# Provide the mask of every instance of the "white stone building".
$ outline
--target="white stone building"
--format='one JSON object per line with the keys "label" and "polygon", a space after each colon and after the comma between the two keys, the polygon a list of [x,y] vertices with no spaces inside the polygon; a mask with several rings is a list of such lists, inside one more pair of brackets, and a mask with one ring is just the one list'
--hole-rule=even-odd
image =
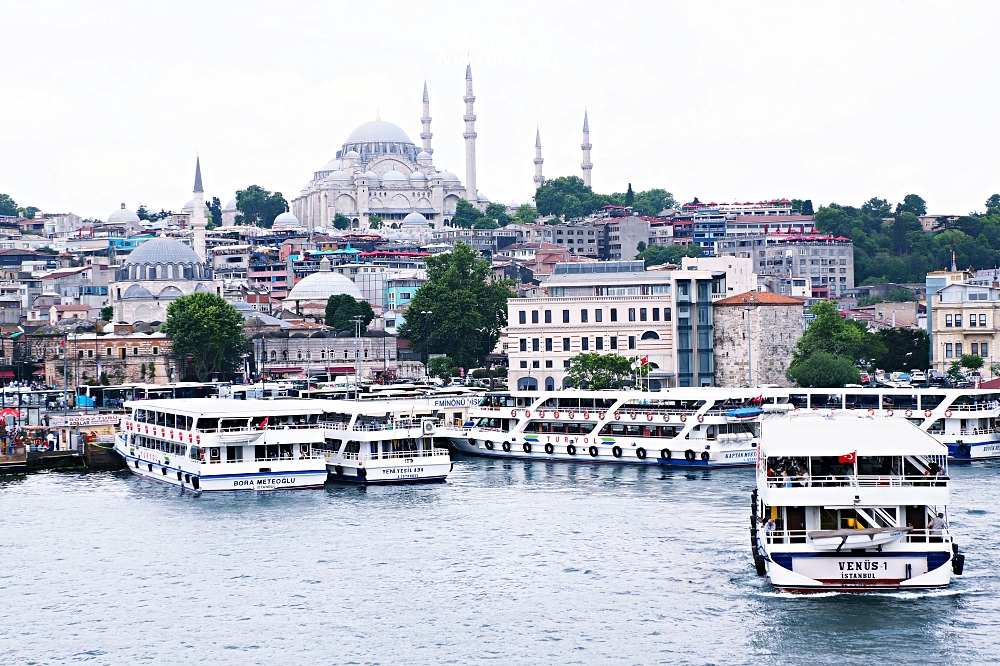
{"label": "white stone building", "polygon": [[804,300],[767,292],[752,291],[716,301],[713,306],[716,387],[730,387],[771,385],[786,386],[792,385],[785,376],[798,340],[802,337]]}

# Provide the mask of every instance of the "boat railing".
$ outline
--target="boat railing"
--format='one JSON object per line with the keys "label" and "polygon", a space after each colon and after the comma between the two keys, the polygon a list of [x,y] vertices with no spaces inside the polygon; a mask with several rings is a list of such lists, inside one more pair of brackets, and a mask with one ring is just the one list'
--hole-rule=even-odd
{"label": "boat railing", "polygon": [[268,456],[249,458],[241,458],[230,460],[204,460],[203,463],[214,464],[223,464],[242,463],[251,461],[256,462],[281,461],[316,459],[322,459],[321,455],[314,453],[315,454],[305,455],[297,454],[289,456]]}
{"label": "boat railing", "polygon": [[[414,419],[397,419],[392,421],[369,423],[357,423],[351,430],[357,432],[380,432],[384,431],[420,428],[422,424],[420,420]],[[319,427],[335,430],[348,430],[347,425],[341,422],[320,422]]]}
{"label": "boat railing", "polygon": [[[996,428],[963,428],[958,432],[964,436],[994,434],[999,430]],[[942,430],[942,434],[944,434]]]}
{"label": "boat railing", "polygon": [[[952,537],[948,530],[916,529],[912,528],[899,539],[906,543],[947,543],[952,541]],[[810,530],[784,530],[776,529],[769,532],[765,532],[761,535],[767,544],[806,544],[809,540],[807,535]],[[844,547],[849,549],[850,545]]]}
{"label": "boat railing", "polygon": [[[444,456],[450,455],[448,449],[438,448],[407,451],[391,451],[378,454],[364,453],[341,453],[343,460],[369,461],[383,459],[401,459],[424,458]],[[336,452],[330,451],[326,451],[327,456],[337,456]]]}
{"label": "boat railing", "polygon": [[822,475],[810,476],[807,481],[798,476],[781,477],[777,476],[767,476],[768,486],[772,488],[834,487],[881,487],[926,486],[946,486],[950,477],[943,475],[936,476],[916,475]]}

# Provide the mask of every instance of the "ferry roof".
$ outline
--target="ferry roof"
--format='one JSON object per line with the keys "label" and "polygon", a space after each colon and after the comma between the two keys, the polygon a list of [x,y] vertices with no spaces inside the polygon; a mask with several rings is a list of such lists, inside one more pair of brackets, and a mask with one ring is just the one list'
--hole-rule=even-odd
{"label": "ferry roof", "polygon": [[947,455],[947,447],[929,434],[903,418],[842,415],[831,417],[811,413],[807,414],[764,418],[761,427],[761,451],[768,456],[840,456],[855,452],[860,456]]}
{"label": "ferry roof", "polygon": [[259,415],[286,415],[321,414],[329,410],[320,401],[298,399],[268,400],[255,399],[245,400],[238,400],[222,398],[171,398],[169,399],[125,401],[125,406],[135,409],[144,409],[192,415],[227,417],[237,417],[244,416],[248,418]]}

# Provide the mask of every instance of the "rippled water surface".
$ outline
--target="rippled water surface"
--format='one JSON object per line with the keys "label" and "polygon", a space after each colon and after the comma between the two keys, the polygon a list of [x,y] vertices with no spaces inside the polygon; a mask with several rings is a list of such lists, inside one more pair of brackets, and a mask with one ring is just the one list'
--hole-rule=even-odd
{"label": "rippled water surface", "polygon": [[120,473],[40,474],[0,485],[0,663],[198,663],[337,664],[466,663],[531,664],[767,663],[983,663],[1000,657],[1000,587],[995,573],[1000,551],[1000,520],[994,503],[1000,495],[1000,464],[954,468],[952,528],[967,555],[966,573],[946,592],[915,594],[796,596],[776,594],[753,572],[747,527],[752,470],[722,470],[693,473],[655,469],[458,458],[447,484],[374,488],[328,485],[326,490],[196,496]]}

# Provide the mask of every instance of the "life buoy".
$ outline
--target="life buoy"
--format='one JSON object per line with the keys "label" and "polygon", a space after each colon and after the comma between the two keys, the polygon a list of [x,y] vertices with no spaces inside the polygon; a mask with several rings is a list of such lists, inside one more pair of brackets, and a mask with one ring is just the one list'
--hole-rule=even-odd
{"label": "life buoy", "polygon": [[531,414],[530,410],[525,410],[524,415],[527,419],[528,418],[532,415]]}
{"label": "life buoy", "polygon": [[679,418],[682,423],[686,422],[687,418],[688,417],[684,414],[680,414]]}
{"label": "life buoy", "polygon": [[173,439],[174,437],[174,431],[170,429],[169,434],[170,439]]}
{"label": "life buoy", "polygon": [[601,420],[605,419],[606,413],[605,411],[600,411],[598,414],[598,418]]}
{"label": "life buoy", "polygon": [[526,442],[522,444],[522,448],[525,453],[531,453],[532,449],[532,447],[530,443]]}
{"label": "life buoy", "polygon": [[692,462],[696,459],[696,455],[694,451],[690,449],[689,449],[685,451],[685,458],[688,462]]}
{"label": "life buoy", "polygon": [[615,411],[614,414],[614,418],[617,419],[615,420],[620,419],[621,413],[620,411]]}
{"label": "life buoy", "polygon": [[570,455],[575,455],[576,453],[576,448],[573,444],[569,444],[567,447],[567,453]]}
{"label": "life buoy", "polygon": [[703,423],[704,421],[704,415],[702,414],[698,414],[697,419],[699,423]]}
{"label": "life buoy", "polygon": [[554,451],[554,446],[550,443],[546,443],[544,447],[545,453],[551,455]]}
{"label": "life buoy", "polygon": [[583,418],[585,419],[589,419],[590,417],[590,412],[588,411],[584,411],[583,414]]}
{"label": "life buoy", "polygon": [[509,442],[505,441],[502,445],[502,448],[504,452],[509,452],[511,447]]}
{"label": "life buoy", "polygon": [[944,415],[946,418],[950,418],[952,415],[952,411],[949,407],[944,413]]}
{"label": "life buoy", "polygon": [[545,414],[544,410],[539,410],[538,413],[537,412],[539,418],[544,418]]}
{"label": "life buoy", "polygon": [[193,442],[193,436],[190,432],[188,435],[188,442],[191,443]]}
{"label": "life buoy", "polygon": [[148,434],[149,432],[149,427],[147,424],[145,427],[145,433]]}
{"label": "life buoy", "polygon": [[932,414],[932,410],[930,409],[925,409],[924,412],[924,416],[926,417],[930,417]]}
{"label": "life buoy", "polygon": [[575,416],[575,412],[571,410],[569,412],[568,410],[567,416],[569,419],[573,419]]}
{"label": "life buoy", "polygon": [[517,410],[516,409],[512,409],[511,412],[511,417],[515,417],[517,412]]}
{"label": "life buoy", "polygon": [[632,420],[635,420],[637,415],[636,412],[632,412],[628,414]]}
{"label": "life buoy", "polygon": [[484,445],[487,450],[493,450],[494,448],[494,444],[490,441],[486,441],[485,440]]}
{"label": "life buoy", "polygon": [[641,460],[642,460],[646,459],[647,455],[647,454],[646,450],[642,447],[638,447],[636,450],[636,457]]}
{"label": "life buoy", "polygon": [[905,413],[905,416],[908,418],[912,417],[913,413],[913,410],[911,409],[907,409]]}
{"label": "life buoy", "polygon": [[664,423],[665,422],[669,422],[671,417],[672,416],[668,413],[664,413],[663,416]]}
{"label": "life buoy", "polygon": [[559,419],[558,418],[560,417],[560,413],[558,410],[554,410],[556,411],[553,411],[553,418]]}
{"label": "life buoy", "polygon": [[875,411],[874,408],[869,408],[867,411],[869,415],[874,415]]}
{"label": "life buoy", "polygon": [[700,456],[700,457],[702,461],[707,463],[710,459],[710,455],[708,451],[703,451]]}
{"label": "life buoy", "polygon": [[196,441],[200,446],[200,435],[199,435],[197,436],[196,437]]}
{"label": "life buoy", "polygon": [[589,454],[593,457],[596,457],[598,454],[598,448],[595,446],[590,446],[588,450]]}
{"label": "life buoy", "polygon": [[960,444],[956,450],[957,455],[964,457],[969,457],[971,451],[970,447],[966,444]]}
{"label": "life buoy", "polygon": [[667,448],[665,448],[660,450],[660,457],[665,460],[671,460],[672,456],[671,451]]}
{"label": "life buoy", "polygon": [[793,411],[800,411],[800,408],[798,406],[794,406]]}
{"label": "life buoy", "polygon": [[620,458],[622,454],[622,450],[620,446],[615,445],[612,449],[612,453],[615,458]]}
{"label": "life buoy", "polygon": [[652,412],[647,412],[646,415],[647,421],[652,421],[654,417]]}
{"label": "life buoy", "polygon": [[894,411],[893,409],[890,409],[886,410],[886,415],[887,417],[891,417],[894,415]]}

